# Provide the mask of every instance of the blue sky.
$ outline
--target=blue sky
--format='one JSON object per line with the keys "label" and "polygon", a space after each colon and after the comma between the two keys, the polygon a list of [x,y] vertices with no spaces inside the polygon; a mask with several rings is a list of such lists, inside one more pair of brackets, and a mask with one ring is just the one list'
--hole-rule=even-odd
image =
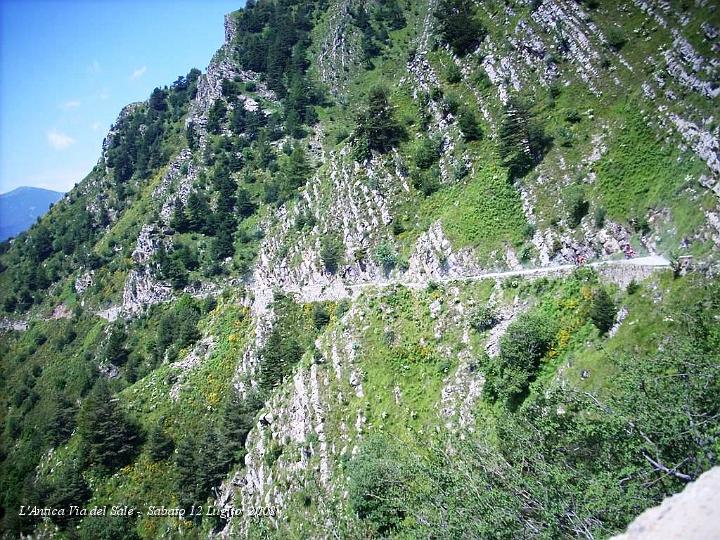
{"label": "blue sky", "polygon": [[224,36],[223,15],[242,6],[245,0],[172,1],[168,0],[0,0],[0,192],[7,192],[22,184],[66,191],[87,174],[99,158],[102,139],[124,104],[146,99],[154,87],[168,85],[195,66],[204,71],[212,55],[221,46]]}

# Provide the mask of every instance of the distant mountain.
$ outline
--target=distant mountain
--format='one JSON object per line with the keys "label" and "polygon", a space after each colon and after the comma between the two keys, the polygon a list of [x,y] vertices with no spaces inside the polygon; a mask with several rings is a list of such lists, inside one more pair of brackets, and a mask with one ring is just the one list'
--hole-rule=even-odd
{"label": "distant mountain", "polygon": [[0,242],[16,235],[26,230],[41,216],[49,209],[50,205],[58,201],[64,194],[60,192],[34,187],[19,187],[7,193],[0,194]]}

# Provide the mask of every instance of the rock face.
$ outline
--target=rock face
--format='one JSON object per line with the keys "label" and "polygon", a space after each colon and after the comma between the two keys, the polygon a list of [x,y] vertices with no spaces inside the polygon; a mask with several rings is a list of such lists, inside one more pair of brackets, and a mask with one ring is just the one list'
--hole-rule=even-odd
{"label": "rock face", "polygon": [[[415,185],[419,168],[413,139],[382,155],[376,153],[361,163],[354,158],[352,134],[336,140],[338,127],[322,118],[300,139],[289,136],[281,119],[284,105],[266,86],[267,75],[244,70],[234,59],[240,18],[225,17],[225,42],[201,77],[184,121],[191,140],[182,140],[146,186],[150,212],[118,229],[128,246],[110,245],[120,259],[114,305],[94,313],[110,321],[153,313],[146,307],[173,300],[182,295],[232,297],[248,319],[247,331],[230,357],[230,340],[203,318],[200,336],[175,363],[164,365],[170,409],[197,390],[195,376],[219,357],[229,366],[224,388],[246,399],[257,386],[265,348],[278,317],[272,300],[285,294],[310,314],[315,302],[330,302],[328,327],[315,328],[311,346],[278,386],[268,391],[247,435],[245,460],[227,475],[216,498],[217,507],[242,509],[245,515],[266,504],[277,508],[276,525],[292,519],[283,513],[311,490],[317,505],[308,521],[315,531],[331,531],[336,517],[347,513],[346,465],[369,434],[383,429],[389,413],[396,427],[417,418],[417,403],[430,420],[421,429],[468,434],[477,430],[476,417],[487,379],[480,359],[497,359],[510,324],[535,307],[531,290],[543,290],[544,280],[565,279],[583,264],[616,290],[670,268],[669,261],[659,256],[629,258],[635,249],[652,254],[670,252],[654,235],[661,222],[674,223],[667,207],[656,208],[649,216],[615,216],[598,196],[574,226],[563,206],[563,189],[578,185],[594,197],[603,180],[598,166],[611,157],[620,121],[602,116],[598,123],[589,104],[630,91],[645,109],[653,140],[686,145],[678,160],[697,160],[685,183],[708,226],[705,236],[720,246],[720,132],[713,116],[699,114],[676,96],[687,93],[704,105],[718,99],[718,62],[686,40],[668,2],[638,0],[620,10],[644,20],[636,39],[648,38],[657,24],[672,36],[641,65],[628,53],[610,47],[604,19],[575,0],[531,2],[473,2],[492,30],[477,49],[461,59],[438,40],[433,13],[438,1],[409,2],[416,17],[400,57],[398,73],[388,75],[399,118],[411,134],[438,142],[437,192],[426,194]],[[221,100],[230,112],[270,108],[276,137],[267,146],[281,165],[266,171],[252,163],[252,196],[258,213],[239,218],[233,246],[257,249],[257,258],[241,271],[231,258],[215,261],[223,273],[203,273],[202,265],[213,257],[213,233],[173,231],[170,225],[177,205],[196,192],[206,196],[210,212],[219,209],[217,190],[212,189],[214,149],[239,141],[251,145],[227,153],[243,163],[226,174],[234,189],[249,180],[242,178],[255,150],[248,134],[231,131],[226,124],[208,133],[209,115]],[[535,91],[544,111],[570,132],[579,132],[577,145],[566,151],[559,142],[525,179],[507,179],[500,164],[497,177],[515,199],[520,233],[484,251],[485,233],[513,218],[498,211],[491,221],[454,224],[446,216],[466,196],[494,202],[498,182],[476,192],[464,189],[484,183],[485,160],[495,163],[504,106],[513,93]],[[363,83],[362,34],[351,21],[362,0],[329,0],[322,27],[312,37],[310,72],[328,86],[332,106],[352,124],[353,84]],[[720,532],[705,527],[719,505],[720,469],[714,469],[662,506],[642,515],[623,538],[720,538]],[[264,200],[262,184],[283,173],[284,151],[303,147],[315,171],[290,199],[277,204]],[[172,252],[173,245],[195,250],[201,270],[189,270],[193,282],[181,291],[159,278],[157,250]],[[419,358],[438,364],[422,374],[428,384],[419,391],[400,375],[379,381],[372,376],[395,360],[403,371]],[[74,291],[86,301],[102,287],[107,271],[88,264],[74,272]],[[462,113],[449,105],[453,95],[478,112],[486,138],[468,142],[460,129]],[[80,190],[97,189],[87,206],[93,217],[108,212],[109,229],[125,211],[108,207],[108,188],[87,183]],[[481,333],[470,324],[473,311],[486,304],[497,308],[497,323]],[[121,123],[143,103],[126,106],[104,142],[100,167],[108,173],[107,154]],[[251,520],[237,519],[214,533],[230,539],[247,535]],[[323,243],[330,237],[341,247],[336,272],[323,264]],[[576,95],[584,105],[565,122],[554,107],[573,103]],[[398,357],[373,364],[366,357],[385,344]],[[0,332],[26,330],[27,321],[1,318]],[[621,308],[608,337],[619,334],[630,308]],[[255,90],[227,99],[227,82]],[[702,23],[705,38],[716,42],[720,33],[715,24]],[[107,377],[121,377],[120,367],[102,366]],[[71,312],[61,303],[52,317],[67,318]],[[445,70],[459,71],[459,82],[449,83]],[[408,326],[395,325],[406,308]],[[422,130],[416,127],[416,108],[424,118]],[[611,218],[592,216],[595,210],[607,210]],[[647,227],[636,227],[636,218],[647,218]],[[687,514],[698,535],[683,521]],[[552,87],[563,96],[555,104]],[[208,419],[216,412],[208,401]],[[385,2],[370,0],[373,9]]]}
{"label": "rock face", "polygon": [[715,540],[720,538],[720,467],[714,467],[689,485],[681,492],[664,500],[662,504],[646,511],[636,518],[629,526],[625,534],[616,536],[611,540]]}

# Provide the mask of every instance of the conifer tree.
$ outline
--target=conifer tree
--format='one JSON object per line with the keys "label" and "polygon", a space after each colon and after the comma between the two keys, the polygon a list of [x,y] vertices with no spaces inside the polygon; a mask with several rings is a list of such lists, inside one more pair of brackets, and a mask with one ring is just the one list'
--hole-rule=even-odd
{"label": "conifer tree", "polygon": [[112,395],[108,386],[104,379],[99,379],[82,404],[78,416],[78,430],[81,440],[81,446],[87,465],[94,466],[106,471],[111,471],[119,467],[126,465],[132,461],[136,454],[141,441],[141,435],[139,427],[133,422],[119,406],[117,397]]}

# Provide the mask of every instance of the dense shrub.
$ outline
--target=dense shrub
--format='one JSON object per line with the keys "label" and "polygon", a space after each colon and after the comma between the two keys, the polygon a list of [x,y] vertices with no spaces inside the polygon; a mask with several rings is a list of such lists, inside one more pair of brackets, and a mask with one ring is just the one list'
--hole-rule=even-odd
{"label": "dense shrub", "polygon": [[499,316],[495,308],[490,305],[486,305],[477,309],[471,314],[470,323],[473,328],[478,332],[483,332],[488,330],[495,326],[499,321]]}
{"label": "dense shrub", "polygon": [[500,340],[500,354],[489,361],[487,373],[486,394],[490,399],[506,400],[511,403],[521,400],[528,390],[529,385],[535,378],[539,369],[541,360],[550,349],[554,335],[552,323],[543,312],[538,311],[522,315],[510,325],[506,333]]}
{"label": "dense shrub", "polygon": [[398,450],[385,436],[376,435],[363,443],[358,453],[348,464],[348,504],[360,519],[366,521],[376,533],[383,537],[390,533],[401,523],[408,511],[407,489],[410,483],[410,474]]}

